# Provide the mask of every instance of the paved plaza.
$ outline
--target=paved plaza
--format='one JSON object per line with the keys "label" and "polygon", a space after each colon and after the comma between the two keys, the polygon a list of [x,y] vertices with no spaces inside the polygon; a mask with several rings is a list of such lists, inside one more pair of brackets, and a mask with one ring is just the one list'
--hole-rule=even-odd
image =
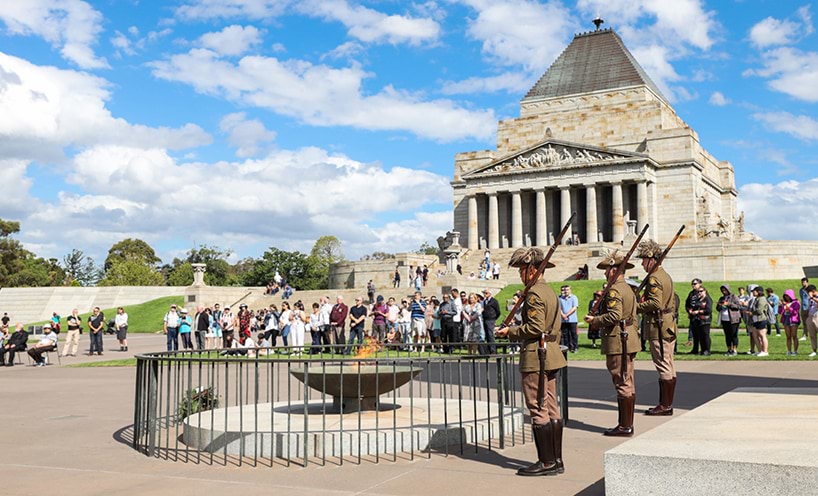
{"label": "paved plaza", "polygon": [[[570,421],[565,432],[564,451],[566,473],[562,476],[530,479],[514,476],[515,469],[533,460],[534,444],[512,446],[502,451],[443,455],[434,454],[429,460],[418,454],[414,461],[403,460],[357,465],[346,460],[343,466],[280,467],[214,466],[208,463],[176,462],[146,457],[130,448],[135,368],[71,368],[64,365],[100,358],[79,357],[63,359],[63,367],[52,365],[41,369],[26,365],[2,369],[3,405],[0,416],[3,433],[0,442],[3,458],[2,494],[15,495],[152,495],[223,494],[238,490],[242,495],[265,494],[278,491],[302,495],[411,495],[439,491],[453,495],[502,494],[510,490],[559,495],[604,495],[603,453],[626,440],[603,437],[600,432],[616,423],[615,395],[603,362],[577,362],[570,364]],[[674,406],[678,415],[737,387],[816,387],[818,367],[810,361],[677,362],[680,379]],[[640,410],[657,401],[656,375],[650,362],[642,361],[636,363],[637,404]],[[107,352],[103,359],[114,359],[163,348],[164,337],[160,335],[138,335],[130,337],[130,353]],[[673,418],[637,417],[635,423],[637,436]],[[774,424],[759,428],[777,429]]]}

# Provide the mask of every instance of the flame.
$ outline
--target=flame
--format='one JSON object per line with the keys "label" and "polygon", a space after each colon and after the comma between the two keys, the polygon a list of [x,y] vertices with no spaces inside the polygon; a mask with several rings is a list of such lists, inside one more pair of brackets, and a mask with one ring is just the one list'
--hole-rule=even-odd
{"label": "flame", "polygon": [[364,341],[364,345],[360,346],[354,358],[361,359],[366,359],[370,358],[378,353],[382,348],[382,346],[379,340],[366,337]]}

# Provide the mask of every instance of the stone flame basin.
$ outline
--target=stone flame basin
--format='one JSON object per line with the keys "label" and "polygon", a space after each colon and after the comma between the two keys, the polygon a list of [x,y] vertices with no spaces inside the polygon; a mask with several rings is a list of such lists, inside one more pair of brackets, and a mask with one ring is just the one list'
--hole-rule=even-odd
{"label": "stone flame basin", "polygon": [[293,368],[290,372],[294,377],[303,383],[306,375],[306,384],[314,390],[325,393],[333,398],[332,410],[346,412],[376,410],[378,406],[378,397],[401,387],[420,374],[423,368],[404,365],[359,365],[330,365],[324,366],[318,365],[310,367],[308,375],[304,368]]}

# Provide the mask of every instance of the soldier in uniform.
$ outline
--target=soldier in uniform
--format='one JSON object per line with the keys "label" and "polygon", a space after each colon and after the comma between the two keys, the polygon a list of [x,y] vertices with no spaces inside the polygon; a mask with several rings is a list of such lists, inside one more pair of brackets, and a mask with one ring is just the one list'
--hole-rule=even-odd
{"label": "soldier in uniform", "polygon": [[[563,473],[562,448],[563,425],[556,397],[556,378],[559,369],[566,366],[566,361],[559,347],[561,322],[559,302],[556,294],[540,276],[526,296],[522,309],[522,324],[496,330],[497,337],[507,337],[512,341],[521,342],[520,359],[521,383],[525,401],[531,417],[533,434],[539,460],[528,467],[519,469],[516,474],[524,476],[553,475]],[[531,282],[539,266],[545,257],[541,248],[519,248],[513,253],[509,265],[518,268],[522,282],[527,285]],[[540,362],[538,352],[541,336],[546,342],[543,391],[539,391],[540,379]],[[541,409],[539,402],[539,396],[545,400]],[[555,267],[550,262],[547,267]]]}
{"label": "soldier in uniform", "polygon": [[[673,281],[663,267],[659,265],[647,281],[642,301],[638,306],[638,312],[644,315],[646,336],[650,343],[651,356],[659,376],[659,405],[644,411],[647,416],[666,416],[673,415],[673,401],[676,383],[676,373],[674,365],[674,352],[677,328],[674,316],[676,309]],[[639,244],[636,257],[641,258],[644,271],[649,272],[657,266],[663,250],[659,244],[652,240],[645,240]]]}
{"label": "soldier in uniform", "polygon": [[624,255],[613,250],[596,267],[604,271],[609,289],[596,316],[586,315],[585,320],[588,324],[601,330],[602,344],[602,354],[606,355],[606,364],[617,393],[619,419],[617,426],[606,430],[604,436],[632,436],[634,431],[633,424],[635,401],[634,368],[634,359],[640,348],[636,314],[637,304],[634,290],[624,281],[624,271],[634,267],[628,262],[617,279],[612,279],[617,269],[624,261]]}

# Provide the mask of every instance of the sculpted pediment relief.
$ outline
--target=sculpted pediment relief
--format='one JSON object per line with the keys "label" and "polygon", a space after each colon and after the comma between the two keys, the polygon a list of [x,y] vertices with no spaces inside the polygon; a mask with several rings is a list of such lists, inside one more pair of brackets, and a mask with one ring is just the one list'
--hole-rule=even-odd
{"label": "sculpted pediment relief", "polygon": [[590,147],[562,142],[548,141],[513,155],[501,158],[488,165],[465,174],[463,178],[497,174],[534,169],[542,169],[600,165],[636,159],[647,159],[647,156],[641,154],[618,151],[610,151],[594,147]]}

